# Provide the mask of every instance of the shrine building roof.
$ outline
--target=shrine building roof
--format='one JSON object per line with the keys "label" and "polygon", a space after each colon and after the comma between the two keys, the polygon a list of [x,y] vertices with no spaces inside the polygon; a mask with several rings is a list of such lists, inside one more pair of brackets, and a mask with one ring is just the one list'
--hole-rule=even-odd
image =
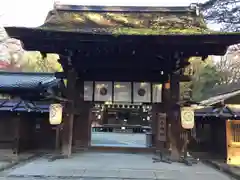
{"label": "shrine building roof", "polygon": [[[25,50],[38,50],[44,52],[52,52],[61,53],[65,50],[82,51],[81,53],[93,54],[95,53],[84,52],[92,49],[104,51],[104,49],[114,48],[112,49],[133,48],[129,51],[133,52],[133,50],[143,52],[143,49],[150,52],[144,54],[159,54],[170,50],[174,53],[176,49],[181,52],[185,51],[186,56],[203,55],[220,55],[224,54],[228,46],[233,44],[240,43],[240,33],[235,33],[227,34],[211,31],[207,28],[203,18],[197,6],[193,5],[186,7],[123,7],[95,6],[55,5],[54,9],[48,13],[45,23],[41,27],[33,28],[6,27],[6,30],[10,37],[19,39],[23,42]],[[138,46],[141,42],[142,46]]]}
{"label": "shrine building roof", "polygon": [[199,13],[197,7],[193,6],[185,7],[123,7],[95,6],[60,5],[56,5],[54,9],[48,13],[45,23],[41,26],[39,28],[45,29],[72,32],[77,32],[98,34],[135,35],[148,35],[171,34],[184,34],[207,33],[211,33],[207,28],[202,16]]}
{"label": "shrine building roof", "polygon": [[41,102],[43,103],[38,102],[34,102],[26,101],[19,99],[0,99],[0,111],[7,112],[25,112],[30,113],[28,112],[43,113],[48,113],[49,111],[49,107],[50,103],[48,102]]}
{"label": "shrine building roof", "polygon": [[0,93],[4,94],[25,96],[31,95],[36,96],[47,91],[49,89],[58,87],[61,80],[56,78],[53,73],[33,73],[13,72],[0,72]]}

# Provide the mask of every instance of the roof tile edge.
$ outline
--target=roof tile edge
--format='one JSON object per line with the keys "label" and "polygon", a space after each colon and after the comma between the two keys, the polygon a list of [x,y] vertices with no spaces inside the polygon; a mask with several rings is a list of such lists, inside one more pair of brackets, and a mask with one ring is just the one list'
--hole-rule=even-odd
{"label": "roof tile edge", "polygon": [[163,6],[159,7],[151,6],[96,6],[75,5],[70,5],[55,3],[54,5],[54,9],[57,10],[68,11],[95,12],[138,12],[142,13],[146,12],[150,13],[163,12],[195,12],[197,15],[199,12],[199,8],[198,4],[191,4],[188,6]]}

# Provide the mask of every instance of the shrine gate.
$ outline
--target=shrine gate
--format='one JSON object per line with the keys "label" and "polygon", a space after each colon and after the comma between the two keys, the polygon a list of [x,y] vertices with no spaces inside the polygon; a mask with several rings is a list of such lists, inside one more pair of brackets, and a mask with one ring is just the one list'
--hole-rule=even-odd
{"label": "shrine gate", "polygon": [[[229,45],[240,43],[240,34],[236,33],[228,34],[219,33],[208,30],[196,5],[191,5],[187,7],[116,7],[61,5],[55,4],[54,9],[50,11],[44,24],[37,28],[5,27],[10,37],[21,40],[26,51],[40,51],[43,55],[47,53],[57,53],[60,57],[59,61],[65,72],[56,73],[56,77],[67,79],[67,88],[63,90],[64,97],[68,99],[65,105],[62,146],[62,153],[67,156],[71,155],[72,147],[81,148],[88,148],[90,144],[91,120],[91,110],[94,101],[102,102],[109,101],[115,103],[120,100],[114,94],[117,83],[128,85],[131,90],[119,101],[127,101],[131,103],[137,100],[152,105],[152,117],[153,145],[156,149],[169,148],[181,149],[181,143],[180,134],[182,130],[180,121],[179,86],[180,81],[190,80],[183,73],[183,69],[189,64],[188,59],[193,56],[200,56],[203,60],[210,55],[223,55]],[[162,97],[158,100],[154,99],[153,90],[156,84],[162,84]],[[94,89],[97,84],[111,84],[101,89],[101,96],[97,97]],[[142,81],[147,84],[139,94],[134,91],[134,86],[138,86]],[[91,84],[92,91],[88,91],[91,95],[84,94],[84,87],[87,83]],[[161,122],[165,122],[164,127],[160,127]],[[148,94],[146,97],[140,93]],[[84,96],[90,98],[84,100]]]}

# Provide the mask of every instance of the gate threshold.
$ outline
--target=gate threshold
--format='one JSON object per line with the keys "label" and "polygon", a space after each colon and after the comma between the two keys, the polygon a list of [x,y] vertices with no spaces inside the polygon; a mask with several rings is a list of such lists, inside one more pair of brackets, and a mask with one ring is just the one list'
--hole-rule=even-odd
{"label": "gate threshold", "polygon": [[92,146],[87,149],[95,151],[114,152],[132,153],[153,153],[155,149],[155,148],[138,147],[115,147],[99,146]]}

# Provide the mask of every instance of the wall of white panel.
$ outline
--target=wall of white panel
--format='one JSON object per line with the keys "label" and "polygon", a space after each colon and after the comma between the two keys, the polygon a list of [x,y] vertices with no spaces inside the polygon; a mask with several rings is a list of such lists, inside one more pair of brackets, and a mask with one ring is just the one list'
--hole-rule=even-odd
{"label": "wall of white panel", "polygon": [[160,84],[154,84],[146,82],[118,82],[98,81],[94,82],[90,81],[86,81],[85,83],[84,81],[84,100],[87,101],[103,102],[124,103],[158,103],[162,101],[162,85]]}

